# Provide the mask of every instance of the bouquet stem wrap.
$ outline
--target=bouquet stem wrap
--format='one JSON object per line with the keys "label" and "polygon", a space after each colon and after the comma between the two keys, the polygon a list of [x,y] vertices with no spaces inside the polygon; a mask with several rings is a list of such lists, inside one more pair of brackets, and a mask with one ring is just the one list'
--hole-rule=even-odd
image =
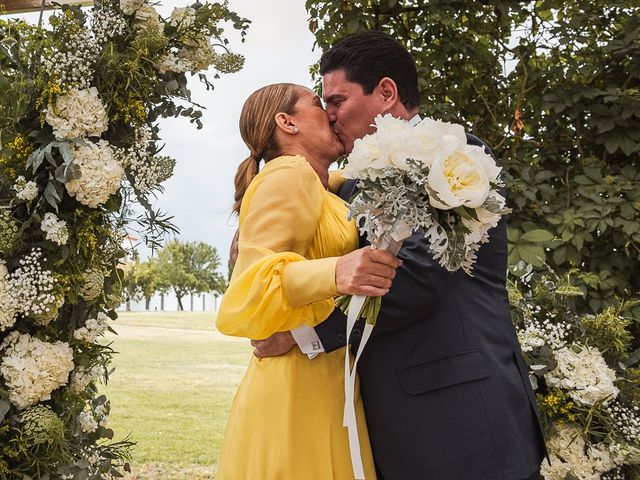
{"label": "bouquet stem wrap", "polygon": [[[349,297],[345,297],[341,302],[341,307],[347,307],[347,321],[346,334],[347,342],[345,356],[345,402],[343,424],[348,430],[350,452],[355,480],[365,480],[361,451],[358,433],[354,399],[357,364],[374,328],[381,302],[381,297],[369,297],[362,295],[356,295]],[[406,224],[402,222],[398,222],[391,233],[382,237],[377,245],[371,245],[375,248],[386,250],[396,255],[399,251],[405,238],[409,237],[411,232]],[[349,339],[355,324],[363,311],[368,313],[364,315],[366,320],[361,339],[353,364],[351,365]]]}

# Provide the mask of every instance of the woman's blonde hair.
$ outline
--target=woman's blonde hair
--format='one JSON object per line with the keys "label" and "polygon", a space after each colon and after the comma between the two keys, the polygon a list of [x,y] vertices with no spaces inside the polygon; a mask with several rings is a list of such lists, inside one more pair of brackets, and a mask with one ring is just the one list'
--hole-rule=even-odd
{"label": "woman's blonde hair", "polygon": [[259,163],[263,159],[267,162],[280,154],[280,148],[277,142],[275,116],[281,112],[289,114],[294,113],[294,108],[299,98],[299,86],[285,82],[266,86],[252,93],[244,104],[241,112],[239,124],[241,136],[251,154],[239,165],[235,177],[235,191],[233,212],[239,214],[243,197],[250,183],[259,171]]}

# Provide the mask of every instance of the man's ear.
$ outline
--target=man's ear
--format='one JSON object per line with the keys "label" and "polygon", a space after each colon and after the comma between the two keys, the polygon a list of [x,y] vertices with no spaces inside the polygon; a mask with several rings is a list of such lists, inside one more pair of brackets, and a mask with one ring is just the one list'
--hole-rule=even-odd
{"label": "man's ear", "polygon": [[396,105],[400,102],[397,85],[396,85],[395,81],[388,77],[383,77],[373,91],[375,92],[381,102],[384,114],[394,109]]}

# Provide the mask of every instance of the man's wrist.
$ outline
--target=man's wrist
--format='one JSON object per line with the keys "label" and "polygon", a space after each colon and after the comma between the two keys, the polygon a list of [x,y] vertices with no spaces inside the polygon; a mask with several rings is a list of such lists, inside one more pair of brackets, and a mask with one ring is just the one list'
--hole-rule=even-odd
{"label": "man's wrist", "polygon": [[314,329],[306,325],[302,325],[290,331],[296,343],[302,352],[307,355],[310,359],[325,351],[321,341]]}

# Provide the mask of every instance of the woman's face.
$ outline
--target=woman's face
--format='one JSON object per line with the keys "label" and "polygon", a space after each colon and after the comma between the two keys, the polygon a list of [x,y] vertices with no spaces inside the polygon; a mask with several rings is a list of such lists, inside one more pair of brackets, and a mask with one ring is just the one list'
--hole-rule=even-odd
{"label": "woman's face", "polygon": [[299,98],[294,109],[294,113],[290,115],[298,130],[298,132],[292,140],[298,143],[307,151],[317,158],[327,162],[328,165],[337,159],[340,155],[344,154],[344,147],[340,140],[331,127],[328,115],[324,108],[320,99],[314,92],[307,88],[303,87],[299,87]]}

